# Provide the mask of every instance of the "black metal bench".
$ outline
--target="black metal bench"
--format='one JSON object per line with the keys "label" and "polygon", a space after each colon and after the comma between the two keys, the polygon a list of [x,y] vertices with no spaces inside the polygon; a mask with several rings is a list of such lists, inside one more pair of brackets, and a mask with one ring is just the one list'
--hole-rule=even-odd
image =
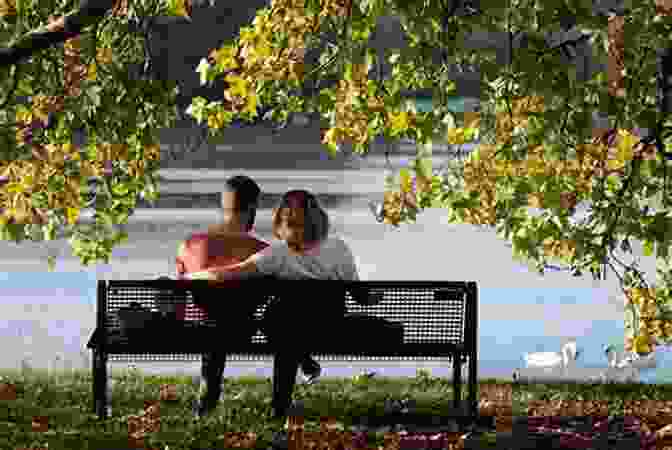
{"label": "black metal bench", "polygon": [[[457,415],[469,421],[478,419],[477,390],[477,320],[478,293],[476,282],[418,281],[370,281],[342,282],[327,281],[323,283],[338,283],[343,289],[348,314],[361,314],[382,318],[403,324],[403,344],[392,347],[368,347],[360,345],[368,339],[360,339],[356,346],[350,343],[327,345],[312,354],[320,359],[343,360],[370,359],[374,357],[389,359],[447,358],[457,362],[453,367],[454,408]],[[217,324],[201,312],[189,312],[195,298],[187,286],[196,286],[207,289],[207,281],[179,281],[169,280],[119,281],[98,281],[96,330],[86,346],[93,352],[93,411],[103,420],[107,415],[106,385],[108,360],[159,361],[183,361],[200,360],[200,355],[217,344]],[[158,293],[167,291],[187,304],[187,320],[170,323],[164,320],[150,320],[139,335],[121,333],[117,310],[135,301],[146,309],[156,310],[155,300]],[[273,349],[263,333],[259,331],[250,339],[227,346],[227,359],[255,360],[274,355]],[[468,361],[468,402],[461,401],[462,367]],[[258,306],[254,313],[254,320],[260,320],[270,301],[279,300],[268,290],[268,301]]]}

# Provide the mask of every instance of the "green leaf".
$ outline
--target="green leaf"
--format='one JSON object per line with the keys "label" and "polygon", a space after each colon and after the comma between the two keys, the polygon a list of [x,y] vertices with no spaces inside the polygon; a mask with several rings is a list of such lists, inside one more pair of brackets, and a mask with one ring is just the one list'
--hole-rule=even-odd
{"label": "green leaf", "polygon": [[42,209],[46,209],[48,206],[48,197],[47,193],[42,191],[43,192],[36,192],[31,195],[31,203],[33,207]]}
{"label": "green leaf", "polygon": [[399,170],[400,177],[400,181],[402,185],[405,183],[410,182],[411,177],[409,169],[405,167],[404,167]]}
{"label": "green leaf", "polygon": [[431,157],[418,157],[415,161],[414,165],[415,169],[422,177],[429,178],[432,172],[432,162]]}
{"label": "green leaf", "polygon": [[340,150],[340,146],[336,143],[330,143],[332,142],[325,144],[327,145],[328,155],[331,159],[336,157],[339,150]]}
{"label": "green leaf", "polygon": [[654,245],[652,241],[646,240],[643,243],[643,252],[644,256],[651,256],[653,253],[653,249]]}
{"label": "green leaf", "polygon": [[115,244],[122,244],[127,242],[129,237],[127,232],[125,231],[119,231],[121,232],[117,232],[113,240]]}
{"label": "green leaf", "polygon": [[207,100],[201,97],[193,97],[191,105],[190,104],[186,111],[186,114],[191,116],[195,118],[199,124],[203,122],[206,111]]}
{"label": "green leaf", "polygon": [[201,86],[205,85],[209,81],[211,77],[210,72],[211,74],[212,68],[206,58],[201,58],[200,62],[196,69],[196,71],[199,75],[200,82]]}
{"label": "green leaf", "polygon": [[59,175],[55,175],[55,176],[50,177],[47,185],[49,190],[53,192],[55,192],[62,191],[65,187],[65,179],[63,176]]}
{"label": "green leaf", "polygon": [[114,193],[120,196],[124,196],[128,194],[129,192],[129,188],[126,184],[122,183],[117,183],[119,184],[115,184],[112,188],[113,193]]}
{"label": "green leaf", "polygon": [[347,63],[345,67],[344,75],[343,79],[347,81],[352,81],[352,77],[353,71],[352,63]]}
{"label": "green leaf", "polygon": [[21,74],[17,83],[17,88],[15,92],[16,96],[31,96],[35,95],[35,91],[33,88],[33,83],[34,79],[31,75],[27,75],[24,70]]}
{"label": "green leaf", "polygon": [[449,129],[455,128],[456,127],[456,123],[454,113],[448,110],[442,120],[442,123]]}
{"label": "green leaf", "polygon": [[475,137],[478,133],[478,128],[466,128],[464,129],[464,133],[465,141],[468,142],[472,142]]}
{"label": "green leaf", "polygon": [[85,90],[87,96],[91,101],[92,103],[96,108],[100,106],[101,102],[101,99],[100,94],[103,89],[101,86],[97,85],[93,85],[86,89]]}

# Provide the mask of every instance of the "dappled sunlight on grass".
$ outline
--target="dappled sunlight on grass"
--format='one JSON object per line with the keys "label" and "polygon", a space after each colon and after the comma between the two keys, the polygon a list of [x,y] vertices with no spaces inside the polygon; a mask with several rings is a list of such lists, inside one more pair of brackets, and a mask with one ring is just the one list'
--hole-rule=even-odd
{"label": "dappled sunlight on grass", "polygon": [[[215,412],[200,422],[192,419],[191,402],[196,399],[198,387],[191,376],[141,376],[139,372],[130,371],[113,375],[112,417],[100,423],[91,411],[91,370],[82,370],[66,375],[49,375],[39,370],[16,371],[2,370],[0,374],[0,437],[3,449],[37,448],[60,449],[124,449],[141,444],[150,449],[172,450],[183,449],[268,448],[275,433],[284,429],[285,424],[271,418],[271,379],[258,377],[224,378],[223,397]],[[514,417],[545,415],[635,415],[652,432],[672,423],[672,408],[662,401],[670,395],[672,387],[636,384],[624,385],[514,385],[503,380],[482,380],[479,384],[479,415],[495,417],[494,426],[481,436],[493,444],[497,433],[511,433]],[[383,416],[388,400],[413,399],[413,412],[428,417],[440,417],[452,408],[452,381],[419,373],[416,378],[325,379],[311,386],[297,384],[293,398],[303,405],[303,416],[287,423],[288,432],[302,427],[304,442],[326,438],[329,431],[338,433],[359,432],[362,417]],[[368,446],[388,448],[384,438],[392,434],[403,439],[411,439],[401,431],[388,427],[369,431]],[[446,447],[458,433],[444,433]],[[467,397],[467,386],[463,385],[462,399]]]}

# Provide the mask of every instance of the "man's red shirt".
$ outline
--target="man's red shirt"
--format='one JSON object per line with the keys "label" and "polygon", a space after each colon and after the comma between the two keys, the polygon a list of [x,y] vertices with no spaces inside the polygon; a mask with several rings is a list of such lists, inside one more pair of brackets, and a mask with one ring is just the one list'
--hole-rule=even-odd
{"label": "man's red shirt", "polygon": [[[176,259],[176,272],[178,279],[195,272],[201,272],[213,267],[230,265],[242,262],[252,255],[261,251],[271,244],[251,233],[222,231],[216,227],[212,227],[206,232],[194,233],[180,245]],[[195,306],[196,311],[202,309]],[[189,315],[189,309],[186,314]]]}

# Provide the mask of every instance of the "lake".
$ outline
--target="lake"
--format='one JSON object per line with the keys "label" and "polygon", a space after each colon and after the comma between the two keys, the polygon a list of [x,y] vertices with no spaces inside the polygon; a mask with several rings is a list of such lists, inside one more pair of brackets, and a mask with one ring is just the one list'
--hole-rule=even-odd
{"label": "lake", "polygon": [[[432,210],[419,217],[418,223],[396,230],[376,223],[367,211],[337,208],[329,211],[334,220],[334,232],[344,237],[355,254],[362,279],[377,280],[405,279],[410,280],[475,280],[479,287],[479,377],[496,376],[509,377],[514,369],[522,366],[524,352],[558,351],[565,338],[574,336],[584,353],[578,364],[588,367],[605,367],[606,362],[600,346],[606,343],[622,343],[624,311],[622,297],[614,274],[609,274],[606,281],[595,282],[589,275],[575,278],[564,272],[549,272],[543,277],[512,261],[510,248],[491,231],[467,225],[448,225],[443,210]],[[60,254],[55,273],[46,273],[43,244],[27,243],[22,244],[2,243],[3,250],[0,259],[0,295],[3,313],[0,319],[0,341],[3,347],[2,368],[19,367],[22,358],[35,367],[49,367],[57,356],[77,368],[86,364],[81,355],[95,322],[96,279],[148,279],[172,273],[177,242],[189,232],[194,224],[209,223],[205,213],[192,210],[193,217],[183,212],[181,220],[171,231],[136,233],[129,243],[115,250],[110,263],[82,270],[77,260],[70,255],[65,242],[48,243]],[[345,361],[325,364],[325,376],[351,376],[365,369],[388,373],[392,376],[414,376],[417,363],[391,362],[387,364],[372,362],[352,363]],[[271,374],[272,362],[243,361],[232,363],[226,372],[231,376],[247,373]],[[261,210],[256,228],[260,236],[270,240],[270,214]],[[655,261],[651,258],[642,258],[641,245],[633,245],[633,253],[640,256],[641,266],[651,278],[655,273]],[[426,362],[425,366],[436,376],[448,376],[451,372],[445,363]],[[153,369],[166,373],[182,369],[194,373],[198,370],[198,363],[178,367],[158,364]],[[671,379],[661,370],[656,370],[654,379],[659,382]],[[162,220],[170,221],[169,211]]]}

